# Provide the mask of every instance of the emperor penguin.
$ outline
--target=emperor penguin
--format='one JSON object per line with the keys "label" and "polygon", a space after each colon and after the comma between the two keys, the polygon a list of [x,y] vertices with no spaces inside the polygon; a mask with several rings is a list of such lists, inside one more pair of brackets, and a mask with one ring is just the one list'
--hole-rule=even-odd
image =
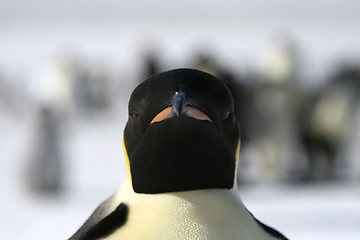
{"label": "emperor penguin", "polygon": [[122,240],[148,239],[155,240],[216,240],[238,240],[288,239],[281,233],[257,220],[247,209],[242,202],[237,191],[236,180],[236,173],[240,143],[240,130],[238,122],[234,115],[234,106],[233,99],[227,87],[213,75],[193,69],[176,69],[151,76],[134,89],[131,95],[128,107],[129,114],[123,137],[123,144],[126,157],[127,175],[124,182],[116,193],[101,204],[70,240],[93,240],[97,239]]}

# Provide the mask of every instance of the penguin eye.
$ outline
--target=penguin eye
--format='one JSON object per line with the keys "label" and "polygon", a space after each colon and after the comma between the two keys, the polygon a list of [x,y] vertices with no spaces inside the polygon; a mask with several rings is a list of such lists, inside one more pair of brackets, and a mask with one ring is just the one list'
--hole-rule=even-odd
{"label": "penguin eye", "polygon": [[223,120],[227,120],[228,119],[230,115],[230,111],[226,110],[223,114],[222,118]]}
{"label": "penguin eye", "polygon": [[137,112],[131,112],[129,115],[131,119],[135,120],[136,119],[140,116],[139,115]]}

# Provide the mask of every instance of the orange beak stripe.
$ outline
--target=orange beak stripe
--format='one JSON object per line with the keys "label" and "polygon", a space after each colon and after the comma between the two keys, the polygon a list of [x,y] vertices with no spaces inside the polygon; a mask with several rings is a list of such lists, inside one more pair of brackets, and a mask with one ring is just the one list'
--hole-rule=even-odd
{"label": "orange beak stripe", "polygon": [[[185,115],[186,116],[194,118],[200,120],[206,120],[212,122],[210,118],[204,113],[198,109],[194,107],[190,106],[187,106],[187,111]],[[172,117],[173,108],[170,106],[161,111],[161,112],[154,117],[150,124],[150,125],[153,123],[159,122]]]}

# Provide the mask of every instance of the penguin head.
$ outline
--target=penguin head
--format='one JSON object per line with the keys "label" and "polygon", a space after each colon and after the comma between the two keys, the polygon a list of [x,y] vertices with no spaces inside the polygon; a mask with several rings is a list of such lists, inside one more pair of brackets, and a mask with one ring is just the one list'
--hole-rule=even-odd
{"label": "penguin head", "polygon": [[124,133],[124,142],[128,161],[132,186],[135,192],[153,194],[157,193],[172,192],[217,188],[231,189],[234,184],[235,173],[237,161],[237,154],[240,143],[240,131],[238,122],[233,113],[234,108],[232,96],[226,85],[211,74],[191,69],[177,69],[151,76],[138,86],[131,95],[128,108],[129,112],[129,118]]}

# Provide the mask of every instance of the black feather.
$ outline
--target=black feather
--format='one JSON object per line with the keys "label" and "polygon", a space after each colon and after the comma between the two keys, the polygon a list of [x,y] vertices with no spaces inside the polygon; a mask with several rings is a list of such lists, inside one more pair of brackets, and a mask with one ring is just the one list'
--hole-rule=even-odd
{"label": "black feather", "polygon": [[116,230],[125,224],[127,219],[128,213],[128,208],[126,204],[122,203],[116,208],[116,209],[91,228],[86,232],[82,234],[78,237],[71,238],[71,240],[94,240],[103,238],[108,236]]}

